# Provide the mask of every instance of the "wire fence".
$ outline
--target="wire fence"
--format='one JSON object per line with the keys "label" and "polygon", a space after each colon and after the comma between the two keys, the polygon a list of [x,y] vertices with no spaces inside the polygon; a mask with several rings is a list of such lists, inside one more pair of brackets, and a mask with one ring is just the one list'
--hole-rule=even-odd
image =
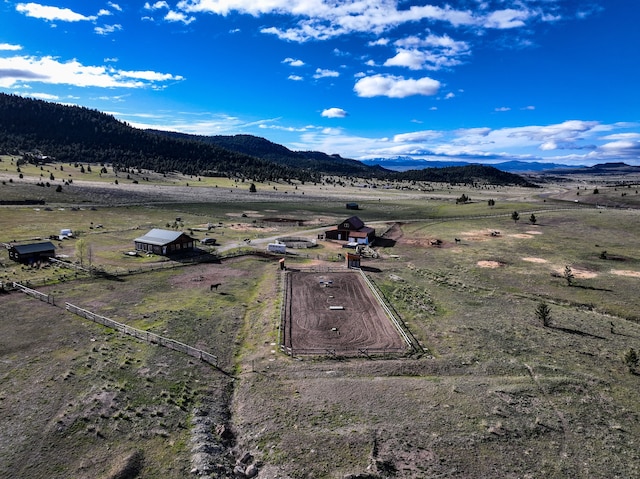
{"label": "wire fence", "polygon": [[[164,337],[157,334],[132,327],[97,314],[67,302],[65,302],[65,309],[79,316],[149,343],[154,344],[178,351],[200,360],[218,368],[218,357],[210,353],[169,338]],[[53,295],[46,294],[13,281],[12,285],[13,289],[20,291],[39,300],[55,306],[55,299]]]}
{"label": "wire fence", "polygon": [[161,336],[157,334],[142,330],[123,324],[74,305],[70,303],[66,302],[66,310],[71,312],[84,318],[134,337],[152,344],[156,344],[188,355],[201,360],[216,367],[218,366],[218,357],[214,355],[172,339]]}

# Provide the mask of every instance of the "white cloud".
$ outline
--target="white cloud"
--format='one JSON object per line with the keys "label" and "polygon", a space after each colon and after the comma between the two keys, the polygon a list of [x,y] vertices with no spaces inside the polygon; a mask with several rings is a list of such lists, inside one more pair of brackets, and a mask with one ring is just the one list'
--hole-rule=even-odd
{"label": "white cloud", "polygon": [[107,35],[116,31],[118,31],[122,30],[122,26],[119,24],[115,24],[113,25],[106,25],[103,27],[95,27],[94,30],[97,34],[102,35]]}
{"label": "white cloud", "polygon": [[300,67],[305,65],[305,63],[301,60],[288,57],[284,59],[282,63],[288,64],[291,66],[296,67]]}
{"label": "white cloud", "polygon": [[168,10],[170,11],[165,15],[164,20],[171,22],[179,22],[183,23],[187,25],[195,21],[195,17],[192,16],[188,17],[182,12],[176,12],[172,10]]}
{"label": "white cloud", "polygon": [[455,96],[456,95],[452,92],[450,92],[445,95],[445,99],[453,99]]}
{"label": "white cloud", "polygon": [[151,82],[160,82],[172,80],[183,80],[184,78],[180,76],[175,76],[171,74],[162,73],[151,71],[127,71],[121,70],[117,71],[113,70],[112,73],[115,78],[127,78],[140,79],[145,80]]}
{"label": "white cloud", "polygon": [[158,1],[152,4],[151,4],[147,2],[143,5],[146,10],[152,10],[165,9],[169,10],[170,9],[169,5],[166,1],[162,0],[163,1]]}
{"label": "white cloud", "polygon": [[0,87],[26,86],[32,83],[59,84],[72,85],[81,87],[124,88],[137,88],[154,87],[169,81],[180,81],[184,79],[182,76],[148,71],[125,71],[103,66],[86,66],[75,60],[61,62],[57,59],[49,56],[39,58],[27,56],[15,56],[7,58],[0,58]]}
{"label": "white cloud", "polygon": [[544,151],[549,151],[556,150],[558,147],[557,143],[554,141],[548,141],[540,145],[540,149]]}
{"label": "white cloud", "polygon": [[442,133],[434,130],[424,130],[426,131],[412,132],[410,133],[398,134],[393,137],[393,142],[397,143],[414,142],[420,142],[424,141],[431,140],[442,137]]}
{"label": "white cloud", "polygon": [[636,132],[632,132],[628,133],[622,133],[607,135],[602,137],[603,140],[611,141],[628,140],[640,140],[640,133]]}
{"label": "white cloud", "polygon": [[437,93],[441,83],[428,77],[417,79],[406,79],[403,77],[377,74],[359,79],[353,88],[359,97],[367,97],[386,96],[392,98],[402,98],[414,95],[418,95],[431,96]]}
{"label": "white cloud", "polygon": [[423,69],[434,70],[456,66],[462,63],[461,58],[470,55],[470,47],[468,43],[463,41],[456,41],[447,35],[441,36],[431,34],[424,38],[413,36],[407,37],[397,41],[394,43],[397,52],[395,56],[385,61],[384,66],[393,66],[406,67],[413,70],[419,70]]}
{"label": "white cloud", "polygon": [[470,26],[480,24],[480,19],[476,18],[469,11],[431,5],[415,6],[399,9],[397,2],[385,0],[338,0],[334,1],[324,0],[180,0],[177,5],[178,9],[191,13],[200,13],[207,12],[225,16],[233,12],[243,13],[257,16],[266,14],[287,15],[300,19],[297,25],[285,30],[275,27],[264,28],[262,32],[276,35],[282,39],[301,42],[313,39],[321,40],[356,32],[365,32],[378,34],[407,22],[430,21],[444,22],[454,26],[466,25]]}
{"label": "white cloud", "polygon": [[493,129],[485,127],[454,130],[428,130],[395,134],[391,140],[387,138],[369,138],[349,135],[342,131],[325,132],[321,130],[310,130],[301,137],[302,142],[295,145],[298,149],[338,152],[345,157],[358,159],[400,156],[409,156],[420,159],[479,161],[488,163],[515,159],[567,163],[594,164],[598,162],[626,160],[637,165],[640,152],[640,134],[619,132],[609,136],[621,136],[619,140],[603,141],[599,136],[601,132],[617,128],[630,128],[626,126],[606,125],[595,122],[570,121],[546,126],[527,126],[511,128]]}
{"label": "white cloud", "polygon": [[303,79],[303,77],[298,75],[289,75],[288,78],[289,80],[296,81],[302,81]]}
{"label": "white cloud", "polygon": [[496,110],[494,111],[499,112],[507,112],[511,110],[511,108],[509,107],[498,107],[494,109]]}
{"label": "white cloud", "polygon": [[390,58],[384,62],[384,66],[395,66],[406,67],[413,70],[420,70],[424,68],[425,61],[426,61],[424,53],[417,50],[403,50],[399,50],[394,57]]}
{"label": "white cloud", "polygon": [[5,43],[0,43],[0,51],[17,51],[22,50],[22,46],[21,45],[17,45]]}
{"label": "white cloud", "polygon": [[331,77],[339,77],[339,72],[332,70],[317,68],[315,74],[312,76],[317,79]]}
{"label": "white cloud", "polygon": [[75,12],[67,8],[61,8],[50,6],[41,5],[36,3],[20,3],[16,5],[16,11],[25,14],[26,16],[51,21],[56,21],[54,20],[70,22],[87,21],[92,21],[96,20],[97,16],[86,16]]}
{"label": "white cloud", "polygon": [[616,151],[635,149],[636,151],[640,150],[640,142],[636,141],[625,141],[619,140],[621,141],[617,141],[606,143],[600,147],[604,150],[618,150]]}
{"label": "white cloud", "polygon": [[[549,22],[558,20],[556,1],[541,2],[517,1],[519,9],[511,8],[492,11],[487,3],[480,3],[475,12],[468,9],[457,9],[449,5],[439,6],[429,4],[407,6],[398,1],[382,0],[180,0],[175,8],[191,14],[208,13],[226,16],[234,12],[251,15],[257,17],[263,15],[288,16],[298,21],[295,25],[285,29],[275,26],[268,26],[262,29],[263,33],[275,35],[283,40],[301,42],[312,40],[324,40],[353,33],[371,33],[379,35],[405,24],[422,22],[430,25],[441,24],[456,28],[461,27],[468,29],[507,29],[527,26],[528,22],[539,21]],[[378,40],[372,41],[368,45],[385,45],[386,38],[382,37]],[[527,3],[536,4],[535,8],[527,9]]]}
{"label": "white cloud", "polygon": [[484,26],[488,28],[501,29],[507,29],[525,26],[527,20],[534,14],[525,10],[506,9],[493,12],[487,16],[484,22]]}
{"label": "white cloud", "polygon": [[321,116],[327,118],[345,118],[348,114],[346,111],[340,108],[332,107],[334,108],[329,108],[322,111]]}
{"label": "white cloud", "polygon": [[51,94],[45,93],[29,93],[28,95],[24,95],[26,96],[38,99],[49,101],[58,101],[60,96]]}
{"label": "white cloud", "polygon": [[120,12],[123,11],[119,4],[114,3],[112,2],[108,2],[108,5],[113,9]]}
{"label": "white cloud", "polygon": [[100,16],[108,16],[113,14],[108,10],[104,9],[100,9],[102,10],[99,10],[97,15]]}
{"label": "white cloud", "polygon": [[387,38],[379,38],[375,40],[368,42],[368,45],[371,46],[385,46],[389,44],[390,40]]}

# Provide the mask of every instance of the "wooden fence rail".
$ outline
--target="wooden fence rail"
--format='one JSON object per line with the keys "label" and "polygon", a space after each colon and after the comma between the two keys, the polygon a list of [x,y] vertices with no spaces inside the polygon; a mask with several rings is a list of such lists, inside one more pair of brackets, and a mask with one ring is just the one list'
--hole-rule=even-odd
{"label": "wooden fence rail", "polygon": [[65,304],[67,310],[75,314],[90,320],[152,344],[156,344],[183,353],[201,360],[216,367],[218,366],[218,360],[217,356],[166,337],[161,336],[151,332],[137,329],[118,322],[84,309],[67,302]]}
{"label": "wooden fence rail", "polygon": [[17,282],[13,282],[13,288],[42,301],[50,304],[55,305],[55,301],[53,296],[38,291],[27,287]]}

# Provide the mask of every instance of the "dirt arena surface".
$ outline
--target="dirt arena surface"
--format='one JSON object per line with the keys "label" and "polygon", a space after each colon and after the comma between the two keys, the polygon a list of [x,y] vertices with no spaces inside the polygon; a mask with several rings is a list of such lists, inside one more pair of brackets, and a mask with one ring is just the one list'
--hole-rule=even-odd
{"label": "dirt arena surface", "polygon": [[355,272],[305,272],[293,271],[288,273],[287,284],[287,301],[283,339],[284,346],[293,350],[294,354],[318,354],[357,355],[365,353],[405,352],[408,347],[391,321],[359,273]]}

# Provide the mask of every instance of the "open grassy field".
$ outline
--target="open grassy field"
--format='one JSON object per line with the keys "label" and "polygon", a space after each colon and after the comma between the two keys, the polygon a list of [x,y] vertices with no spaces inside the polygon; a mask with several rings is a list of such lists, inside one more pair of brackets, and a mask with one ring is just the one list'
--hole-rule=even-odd
{"label": "open grassy field", "polygon": [[[39,191],[52,191],[41,206],[0,206],[0,242],[46,238],[64,228],[73,228],[77,238],[55,242],[58,253],[114,274],[106,279],[60,267],[29,268],[17,265],[0,251],[0,282],[24,281],[55,298],[55,306],[13,291],[0,297],[0,478],[83,478],[230,477],[243,471],[264,478],[486,478],[627,478],[640,476],[638,375],[631,373],[622,358],[629,349],[639,350],[640,211],[632,208],[597,208],[582,199],[588,192],[615,199],[616,189],[599,183],[554,183],[537,190],[437,185],[351,186],[257,184],[258,193],[248,194],[248,185],[182,178],[171,184],[164,178],[114,184],[99,177],[84,183],[72,166],[63,165],[75,181],[60,192],[30,183],[39,171],[12,172],[9,158],[3,158],[0,170],[2,199],[31,199]],[[131,257],[132,241],[152,227],[174,228],[219,241],[206,252],[263,251],[270,238],[286,235],[311,237],[355,213],[383,236],[376,247],[378,259],[362,259],[368,275],[424,350],[399,358],[290,358],[279,350],[282,277],[275,258],[250,255],[197,264],[182,264],[159,257]],[[219,369],[177,352],[127,337],[64,311],[65,300],[136,328],[163,335],[218,355]],[[319,239],[317,247],[286,258],[290,266],[336,267],[340,245]],[[302,226],[272,225],[261,220],[276,217],[305,220]],[[535,314],[541,301],[551,308],[548,327]],[[76,244],[83,238],[91,247],[91,257],[80,258]],[[345,210],[345,201],[358,201],[361,211]],[[462,193],[472,197],[470,204],[455,204]]]}

